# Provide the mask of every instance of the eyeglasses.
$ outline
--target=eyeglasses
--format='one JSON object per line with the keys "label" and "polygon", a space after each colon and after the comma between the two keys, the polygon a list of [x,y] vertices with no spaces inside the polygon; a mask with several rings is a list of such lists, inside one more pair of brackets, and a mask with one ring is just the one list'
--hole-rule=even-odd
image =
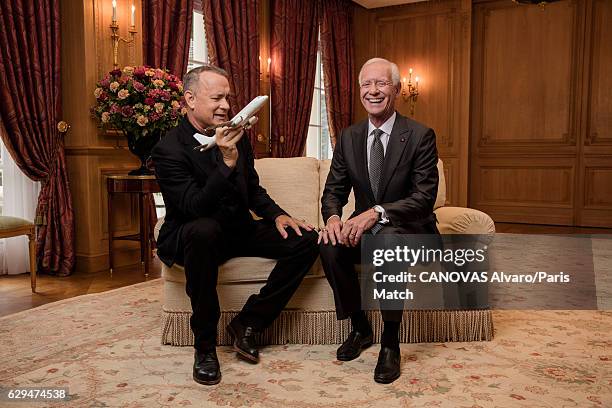
{"label": "eyeglasses", "polygon": [[385,87],[386,86],[391,86],[394,84],[390,81],[378,80],[374,81],[368,80],[360,84],[361,89],[369,89],[373,83],[377,89],[380,89]]}

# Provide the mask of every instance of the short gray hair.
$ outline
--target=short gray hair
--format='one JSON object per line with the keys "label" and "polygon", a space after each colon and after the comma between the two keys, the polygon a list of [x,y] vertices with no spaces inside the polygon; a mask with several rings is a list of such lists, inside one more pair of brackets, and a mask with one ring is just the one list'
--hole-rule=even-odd
{"label": "short gray hair", "polygon": [[379,62],[383,62],[389,64],[391,71],[391,78],[394,86],[398,86],[400,83],[400,74],[398,66],[394,63],[386,59],[375,57],[377,58],[372,58],[365,62],[361,68],[359,74],[358,78],[359,84],[361,84],[362,70],[368,65]]}
{"label": "short gray hair", "polygon": [[197,90],[200,76],[201,73],[206,72],[212,72],[223,76],[229,80],[229,76],[227,72],[223,69],[219,67],[209,64],[204,64],[204,65],[196,67],[190,70],[184,75],[183,80],[183,86],[185,91],[189,90],[193,92]]}

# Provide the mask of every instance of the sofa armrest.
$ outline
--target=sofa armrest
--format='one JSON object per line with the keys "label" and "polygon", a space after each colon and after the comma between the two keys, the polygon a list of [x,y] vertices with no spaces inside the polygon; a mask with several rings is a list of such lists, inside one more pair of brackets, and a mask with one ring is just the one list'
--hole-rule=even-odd
{"label": "sofa armrest", "polygon": [[459,207],[440,207],[434,211],[438,220],[438,228],[441,234],[490,234],[495,233],[495,226],[493,221],[489,215],[481,211],[469,208]]}

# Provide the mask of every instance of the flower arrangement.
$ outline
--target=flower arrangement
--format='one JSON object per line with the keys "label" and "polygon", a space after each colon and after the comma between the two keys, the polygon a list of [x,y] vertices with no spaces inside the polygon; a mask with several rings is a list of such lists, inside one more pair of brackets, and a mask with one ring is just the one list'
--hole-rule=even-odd
{"label": "flower arrangement", "polygon": [[104,76],[98,83],[94,93],[96,104],[92,109],[94,116],[100,121],[103,126],[110,126],[123,131],[128,137],[133,136],[136,140],[149,135],[162,133],[177,125],[179,120],[186,112],[183,102],[183,85],[178,77],[161,69],[144,66],[133,67],[127,66],[122,69],[114,69]]}

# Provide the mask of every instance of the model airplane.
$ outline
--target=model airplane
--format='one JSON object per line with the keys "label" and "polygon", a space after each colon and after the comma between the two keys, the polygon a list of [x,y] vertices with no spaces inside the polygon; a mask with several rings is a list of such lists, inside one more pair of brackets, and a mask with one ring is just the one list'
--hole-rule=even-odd
{"label": "model airplane", "polygon": [[255,116],[269,98],[266,94],[262,96],[257,96],[229,121],[224,122],[220,124],[211,126],[205,129],[204,134],[196,134],[201,141],[200,145],[195,147],[194,150],[206,151],[212,148],[216,145],[215,130],[220,127],[240,128],[248,129],[258,122],[258,118]]}

